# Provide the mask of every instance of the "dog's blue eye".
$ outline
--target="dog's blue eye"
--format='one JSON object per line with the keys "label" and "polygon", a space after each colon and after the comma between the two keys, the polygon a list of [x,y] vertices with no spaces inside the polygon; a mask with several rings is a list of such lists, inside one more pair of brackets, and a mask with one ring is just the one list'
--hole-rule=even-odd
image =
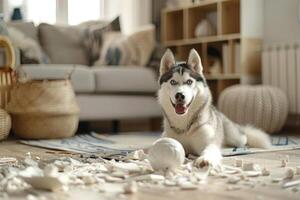
{"label": "dog's blue eye", "polygon": [[172,85],[177,85],[177,82],[175,80],[171,80],[170,83]]}
{"label": "dog's blue eye", "polygon": [[188,85],[190,85],[194,82],[190,79],[186,81],[187,86]]}

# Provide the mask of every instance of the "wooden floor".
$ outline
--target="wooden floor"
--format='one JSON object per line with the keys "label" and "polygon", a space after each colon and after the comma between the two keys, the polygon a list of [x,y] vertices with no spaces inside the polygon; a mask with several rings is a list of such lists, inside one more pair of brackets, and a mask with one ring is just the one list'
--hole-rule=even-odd
{"label": "wooden floor", "polygon": [[[170,199],[176,200],[183,199],[197,199],[201,200],[220,199],[226,199],[230,200],[239,199],[259,200],[276,199],[281,200],[296,199],[300,200],[300,187],[298,186],[299,191],[297,192],[291,190],[291,188],[287,189],[282,189],[278,183],[272,183],[270,176],[266,177],[251,178],[255,184],[253,186],[245,185],[240,185],[241,188],[231,191],[230,187],[234,186],[226,183],[225,179],[217,178],[213,178],[209,179],[207,184],[200,185],[198,190],[183,191],[176,189],[171,189],[153,188],[149,189],[145,188],[140,190],[135,194],[121,196],[125,199],[144,199],[148,200],[157,199],[157,200]],[[272,177],[277,176],[282,176],[285,170],[284,168],[280,167],[281,163],[281,159],[288,155],[289,155],[290,161],[288,167],[300,166],[300,150],[295,151],[289,151],[273,152],[239,156],[235,156],[243,159],[245,161],[252,161],[270,169]],[[75,155],[62,152],[38,148],[20,144],[14,141],[6,141],[0,143],[0,157],[7,156],[11,156],[19,158],[23,158],[26,152],[31,152],[31,155],[40,157],[44,159],[49,158],[55,158],[61,156],[75,156]],[[89,190],[73,190],[71,189],[68,195],[63,195],[58,199],[120,199],[120,197],[116,197],[114,198],[110,197],[104,198],[102,193],[93,192]],[[234,162],[232,158],[225,158],[224,163],[229,164]],[[24,199],[25,196],[18,196],[11,199]],[[48,192],[47,196],[52,196]]]}

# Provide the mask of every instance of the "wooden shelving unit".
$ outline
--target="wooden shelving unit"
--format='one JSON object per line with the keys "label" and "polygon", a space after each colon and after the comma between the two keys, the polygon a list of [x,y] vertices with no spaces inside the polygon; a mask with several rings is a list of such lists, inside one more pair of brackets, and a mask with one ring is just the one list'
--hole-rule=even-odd
{"label": "wooden shelving unit", "polygon": [[[195,48],[201,57],[205,75],[211,88],[215,101],[223,89],[234,84],[239,84],[243,73],[248,72],[256,74],[260,73],[258,68],[260,67],[259,62],[260,58],[256,51],[260,50],[261,43],[260,39],[244,37],[241,30],[241,6],[242,0],[203,0],[203,1],[183,7],[162,10],[161,15],[162,26],[161,27],[161,41],[164,46],[170,48],[174,53],[177,60],[186,60],[190,49]],[[216,34],[202,37],[195,37],[194,32],[197,25],[203,19],[207,20],[216,28]],[[217,51],[220,56],[219,60],[221,68],[219,73],[212,73],[211,66],[210,53],[209,49],[213,49]],[[251,62],[243,65],[244,61]],[[250,65],[255,64],[255,67]]]}

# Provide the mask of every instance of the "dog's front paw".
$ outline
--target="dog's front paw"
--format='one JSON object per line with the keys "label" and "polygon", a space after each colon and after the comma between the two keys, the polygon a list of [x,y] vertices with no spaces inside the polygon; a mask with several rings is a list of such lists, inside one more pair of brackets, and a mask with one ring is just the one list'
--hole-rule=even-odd
{"label": "dog's front paw", "polygon": [[199,167],[197,168],[201,168],[206,167],[210,165],[210,161],[206,158],[203,156],[199,157],[194,161],[194,166]]}
{"label": "dog's front paw", "polygon": [[215,169],[219,169],[221,166],[221,157],[215,156],[205,155],[203,155],[199,157],[194,161],[194,165],[197,167],[201,168],[209,166]]}

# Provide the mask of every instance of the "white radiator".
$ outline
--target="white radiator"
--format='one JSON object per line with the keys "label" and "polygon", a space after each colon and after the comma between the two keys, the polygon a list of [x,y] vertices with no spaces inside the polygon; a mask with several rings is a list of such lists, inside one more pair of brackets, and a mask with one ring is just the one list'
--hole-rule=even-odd
{"label": "white radiator", "polygon": [[275,86],[281,88],[287,94],[289,102],[289,110],[290,114],[300,114],[300,43],[295,42],[293,43],[288,43],[273,45],[265,46],[262,55],[262,74],[263,84]]}

